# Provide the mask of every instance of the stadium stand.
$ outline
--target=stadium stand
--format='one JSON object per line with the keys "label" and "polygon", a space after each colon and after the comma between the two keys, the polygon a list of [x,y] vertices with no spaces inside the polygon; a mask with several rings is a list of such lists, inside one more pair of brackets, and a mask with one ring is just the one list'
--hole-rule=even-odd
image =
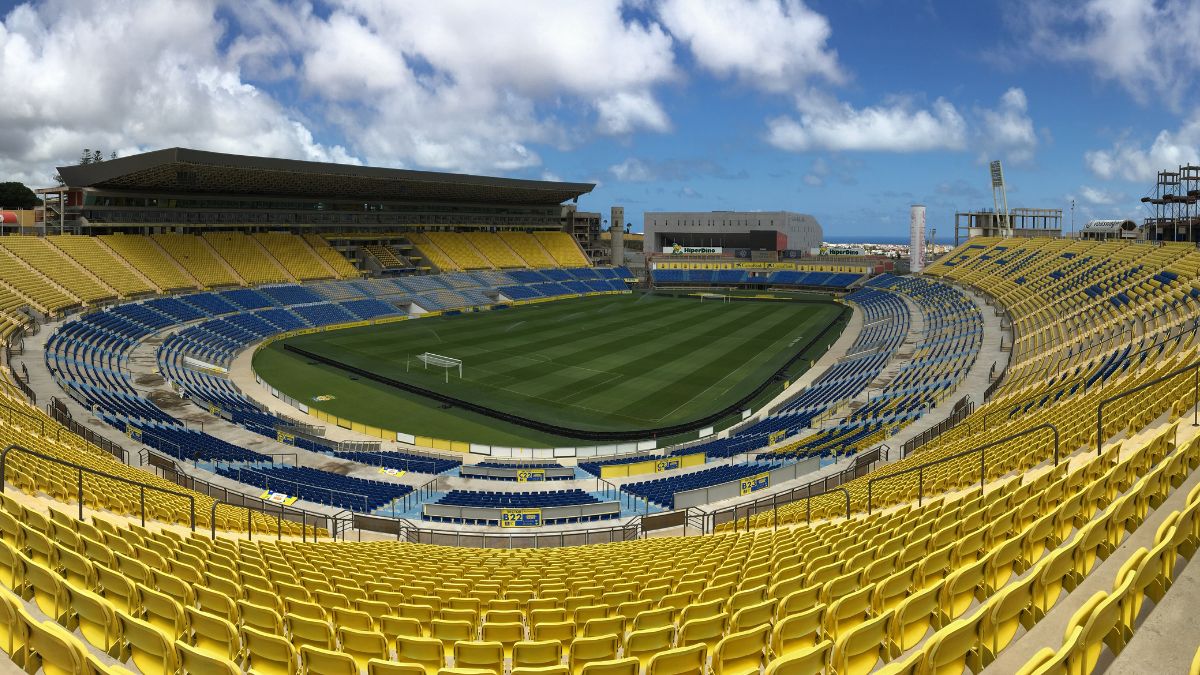
{"label": "stadium stand", "polygon": [[346,459],[366,464],[403,471],[431,474],[440,474],[462,465],[461,460],[393,451],[383,452],[345,451],[332,451],[330,454],[341,459]]}
{"label": "stadium stand", "polygon": [[305,234],[304,239],[310,246],[330,267],[338,278],[346,279],[360,276],[358,271],[348,259],[330,246],[327,240],[317,234]]}
{"label": "stadium stand", "polygon": [[295,234],[284,232],[265,232],[252,235],[254,240],[258,242],[287,272],[294,280],[303,282],[337,277],[336,272],[324,262],[302,238]]}
{"label": "stadium stand", "polygon": [[47,278],[43,283],[53,284],[86,303],[93,303],[115,297],[116,293],[79,265],[49,243],[45,238],[19,235],[0,238],[0,247],[25,263],[29,268],[40,276],[43,271],[55,270],[53,280]]}
{"label": "stadium stand", "polygon": [[52,235],[44,239],[51,245],[63,252],[82,268],[95,275],[102,283],[111,288],[122,297],[127,298],[135,295],[153,292],[157,290],[112,252],[98,237],[73,235]]}
{"label": "stadium stand", "polygon": [[443,251],[423,233],[410,233],[407,238],[415,247],[415,252],[439,271],[446,272],[461,271],[461,269],[449,255]]}
{"label": "stadium stand", "polygon": [[487,511],[465,512],[474,514],[460,517],[431,513],[426,509],[422,516],[423,520],[434,522],[500,526],[502,510],[536,510],[543,524],[548,525],[575,524],[613,519],[619,515],[615,508],[610,512],[568,516],[552,515],[551,511],[541,511],[563,507],[592,505],[602,503],[596,496],[579,489],[528,492],[510,492],[451,490],[433,503],[442,506],[497,510],[494,516],[486,516]]}
{"label": "stadium stand", "polygon": [[412,267],[399,256],[395,252],[391,247],[383,245],[363,245],[362,250],[375,259],[383,270],[400,270]]}
{"label": "stadium stand", "polygon": [[583,252],[573,238],[568,233],[555,231],[550,232],[538,231],[533,235],[554,260],[558,267],[586,267],[590,264]]}
{"label": "stadium stand", "polygon": [[426,236],[434,245],[452,259],[455,266],[459,269],[466,270],[489,269],[493,267],[483,255],[462,234],[455,232],[429,232]]}
{"label": "stadium stand", "polygon": [[[29,672],[119,672],[113,660],[145,672],[201,672],[322,672],[396,669],[433,674],[446,667],[484,666],[490,673],[548,664],[558,672],[761,672],[908,673],[979,672],[1067,609],[1066,634],[1029,657],[1021,672],[1091,673],[1137,639],[1146,608],[1162,599],[1200,544],[1199,440],[1179,442],[1177,420],[1195,405],[1192,388],[1200,257],[1193,247],[1039,240],[976,239],[933,264],[927,274],[984,289],[1011,317],[1015,337],[1009,374],[967,421],[910,455],[847,483],[852,513],[847,518],[841,493],[747,515],[752,530],[734,531],[732,522],[705,536],[648,538],[558,549],[475,549],[397,541],[310,541],[178,534],[191,515],[178,499],[148,491],[146,526],[116,518],[139,513],[139,484],[181,490],[175,483],[124,465],[24,402],[4,372],[0,395],[29,414],[2,417],[0,440],[130,479],[132,484],[89,475],[83,504],[91,520],[65,517],[77,476],[74,469],[18,452],[8,456],[3,477],[22,494],[0,498],[0,604],[6,614],[4,652]],[[235,341],[278,328],[264,313],[303,306],[304,290],[248,293],[204,293],[124,305],[69,321],[53,337],[45,358],[99,401],[153,424],[157,413],[130,399],[120,363],[132,342],[156,328],[213,314],[212,339]],[[865,288],[855,304],[882,317],[899,293],[920,309],[925,327],[910,362],[875,405],[864,406],[858,432],[908,419],[930,395],[943,395],[973,356],[979,327],[958,290],[922,277],[880,277]],[[409,494],[397,483],[357,480],[308,467],[220,466],[233,480],[306,494],[347,509],[372,510]],[[300,525],[217,504],[215,525],[224,531],[299,534]],[[424,280],[420,293],[459,293],[482,287],[465,276],[456,282]],[[1064,461],[1052,465],[1050,441],[1033,434],[1049,422],[1059,427]],[[1115,404],[1097,431],[1096,412],[1102,398],[1143,387]],[[1104,591],[1083,599],[1080,588],[1120,560],[1118,574],[1103,573]],[[512,284],[565,287],[573,279],[539,275],[541,281],[509,277]],[[207,523],[211,497],[191,491],[198,523]],[[886,350],[890,336],[881,328],[864,348]],[[1132,550],[1124,544],[1148,531],[1152,545]],[[981,460],[970,449],[994,441],[1000,443]],[[385,285],[344,283],[362,295]]]}
{"label": "stadium stand", "polygon": [[526,266],[533,268],[548,268],[556,266],[556,262],[537,239],[533,235],[523,232],[504,231],[499,234],[500,238],[524,261]]}
{"label": "stadium stand", "polygon": [[241,232],[232,231],[228,232],[205,232],[202,237],[236,273],[247,284],[253,285],[291,281],[296,281],[279,262],[271,257],[258,240]]}
{"label": "stadium stand", "polygon": [[505,492],[452,490],[436,502],[440,504],[462,506],[475,506],[487,508],[535,508],[595,503],[599,501],[592,495],[579,489],[530,492]]}
{"label": "stadium stand", "polygon": [[621,486],[622,491],[644,498],[655,504],[670,509],[675,508],[675,493],[716,485],[763,473],[778,467],[781,463],[763,462],[751,462],[746,464],[722,465],[698,471],[638,482],[630,483]]}
{"label": "stadium stand", "polygon": [[386,506],[412,492],[413,487],[384,481],[368,480],[333,473],[307,467],[238,467],[220,467],[216,470],[220,475],[269,490],[297,496],[308,501],[359,512],[369,512]]}
{"label": "stadium stand", "polygon": [[485,257],[490,265],[498,269],[514,269],[527,267],[525,261],[521,259],[503,239],[498,234],[474,231],[470,231],[463,234],[466,240]]}
{"label": "stadium stand", "polygon": [[215,250],[202,238],[191,234],[171,233],[153,234],[152,239],[169,255],[186,270],[189,275],[197,280],[201,287],[208,288],[226,286],[242,285],[241,280],[235,276],[232,268],[218,256]]}
{"label": "stadium stand", "polygon": [[130,268],[140,271],[160,290],[165,292],[199,288],[199,282],[189,275],[183,267],[170,258],[166,252],[150,238],[141,235],[114,234],[110,235],[100,235],[98,239],[126,262]]}

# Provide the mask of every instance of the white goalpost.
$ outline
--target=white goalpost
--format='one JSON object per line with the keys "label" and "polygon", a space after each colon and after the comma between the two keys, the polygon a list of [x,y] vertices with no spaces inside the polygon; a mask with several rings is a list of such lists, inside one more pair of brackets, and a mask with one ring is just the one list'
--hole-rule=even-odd
{"label": "white goalpost", "polygon": [[702,303],[706,301],[715,301],[725,303],[730,303],[730,296],[725,294],[707,292],[698,293]]}
{"label": "white goalpost", "polygon": [[415,357],[424,364],[427,371],[430,366],[443,368],[445,375],[445,380],[448,384],[449,372],[453,369],[457,368],[460,379],[462,378],[462,360],[450,357],[436,354],[429,352],[425,352]]}

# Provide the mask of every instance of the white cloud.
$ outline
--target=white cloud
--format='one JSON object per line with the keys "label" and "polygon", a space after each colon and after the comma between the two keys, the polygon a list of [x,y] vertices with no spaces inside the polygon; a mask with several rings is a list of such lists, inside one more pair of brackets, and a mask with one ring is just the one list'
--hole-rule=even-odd
{"label": "white cloud", "polygon": [[[626,19],[620,0],[562,4],[545,2],[480,3],[469,0],[446,0],[435,3],[397,3],[378,0],[343,0],[324,18],[312,17],[305,6],[275,6],[276,11],[299,17],[306,39],[289,41],[289,59],[300,61],[300,82],[307,92],[327,99],[327,115],[371,163],[388,164],[406,161],[431,168],[477,171],[512,170],[541,163],[534,147],[539,144],[565,148],[586,134],[571,128],[558,117],[563,110],[595,115],[595,132],[623,136],[640,131],[662,132],[670,129],[669,117],[651,92],[651,87],[677,78],[671,38],[657,23]],[[266,32],[290,31],[286,25],[262,29]]]}
{"label": "white cloud", "polygon": [[655,180],[657,173],[646,163],[636,158],[629,158],[620,163],[609,167],[609,170],[618,181],[631,182],[646,182]]}
{"label": "white cloud", "polygon": [[859,108],[813,92],[797,96],[798,119],[784,115],[768,121],[767,141],[783,150],[798,151],[818,150],[910,152],[945,149],[962,150],[967,144],[967,123],[954,105],[940,97],[928,108],[918,108],[910,98],[895,97],[881,105]]}
{"label": "white cloud", "polygon": [[[859,108],[814,89],[796,97],[798,116],[782,116],[768,120],[766,138],[769,143],[784,150],[801,152],[819,150],[842,151],[917,152],[940,150],[957,151],[972,149],[977,151],[981,160],[999,157],[1016,164],[1032,161],[1038,140],[1028,109],[1027,97],[1021,88],[1010,88],[1001,97],[996,108],[975,108],[965,114],[949,101],[940,97],[927,106],[920,106],[912,96],[891,96],[876,105]],[[819,159],[803,181],[817,187],[825,182]]]}
{"label": "white cloud", "polygon": [[0,91],[17,92],[0,105],[0,173],[43,185],[49,182],[55,163],[74,160],[84,147],[130,152],[185,144],[212,150],[329,161],[355,161],[345,149],[316,142],[308,122],[261,90],[242,80],[237,69],[229,66],[217,50],[222,28],[214,19],[212,2],[185,0],[100,0],[87,3],[54,3],[16,6],[0,23]]}
{"label": "white cloud", "polygon": [[1027,1],[1009,15],[1017,18],[1017,31],[1021,50],[1031,50],[1036,57],[1091,66],[1099,78],[1114,81],[1143,103],[1160,97],[1174,107],[1180,106],[1195,81],[1200,65],[1200,57],[1195,48],[1195,36],[1200,34],[1200,5],[1191,0],[1091,0],[1081,3]]}
{"label": "white cloud", "polygon": [[1107,180],[1116,178],[1140,182],[1153,181],[1158,171],[1200,161],[1200,114],[1194,114],[1175,131],[1161,130],[1149,145],[1145,146],[1126,135],[1116,141],[1111,148],[1086,152],[1084,158],[1085,164],[1094,175]]}
{"label": "white cloud", "polygon": [[979,138],[977,142],[981,150],[981,160],[994,159],[999,157],[1013,164],[1022,164],[1030,162],[1033,158],[1038,142],[1033,123],[1028,113],[1028,102],[1024,91],[1019,88],[1010,88],[1001,97],[999,106],[994,109],[986,109],[979,112],[980,119]]}
{"label": "white cloud", "polygon": [[670,131],[671,125],[667,114],[649,92],[619,92],[610,96],[598,99],[595,104],[598,115],[597,128],[603,133],[609,135],[625,135],[640,129],[658,132]]}
{"label": "white cloud", "polygon": [[620,0],[562,3],[541,0],[507,3],[444,0],[434,3],[398,3],[381,0],[333,0],[317,14],[310,3],[273,0],[36,0],[13,9],[0,21],[0,89],[13,93],[0,108],[0,174],[46,182],[54,164],[72,160],[83,147],[135,151],[178,145],[251,154],[473,171],[506,171],[539,165],[538,145],[565,148],[589,135],[669,131],[670,121],[653,88],[678,78],[671,36],[656,21],[629,18]]}
{"label": "white cloud", "polygon": [[687,44],[699,65],[721,77],[735,77],[754,87],[776,92],[784,92],[803,84],[808,78],[819,77],[830,82],[841,82],[845,77],[838,63],[837,54],[826,46],[832,31],[825,17],[811,10],[801,0],[665,0],[658,10],[664,24],[680,42]]}
{"label": "white cloud", "polygon": [[1114,204],[1123,197],[1115,192],[1089,186],[1081,186],[1079,192],[1079,198],[1086,203],[1099,206],[1105,206]]}

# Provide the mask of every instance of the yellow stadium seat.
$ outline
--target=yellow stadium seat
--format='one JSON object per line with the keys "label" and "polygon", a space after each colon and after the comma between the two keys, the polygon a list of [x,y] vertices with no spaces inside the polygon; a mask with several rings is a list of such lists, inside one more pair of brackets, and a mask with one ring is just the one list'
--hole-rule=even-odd
{"label": "yellow stadium seat", "polygon": [[187,627],[187,618],[181,604],[169,596],[146,586],[139,582],[136,587],[138,593],[139,603],[145,615],[145,620],[171,638],[172,642],[182,636]]}
{"label": "yellow stadium seat", "polygon": [[[1092,672],[1106,643],[1115,655],[1120,652],[1120,601],[1123,590],[1110,594],[1098,592],[1089,598],[1073,615],[1066,628],[1066,637],[1070,637],[1076,628],[1081,628],[1079,643],[1068,658],[1067,664],[1074,672]],[[1132,581],[1127,578],[1124,583],[1127,585]]]}
{"label": "yellow stadium seat", "polygon": [[558,666],[535,667],[515,667],[510,671],[510,675],[569,675],[569,669],[564,665],[556,665]]}
{"label": "yellow stadium seat", "polygon": [[274,609],[248,602],[244,600],[238,600],[237,605],[243,625],[266,633],[284,636],[284,628],[283,619],[279,613]]}
{"label": "yellow stadium seat", "polygon": [[624,655],[638,658],[643,668],[647,668],[654,655],[671,648],[674,638],[674,630],[673,626],[668,625],[657,628],[652,628],[632,631],[627,637],[625,642]]}
{"label": "yellow stadium seat", "polygon": [[590,619],[584,624],[583,637],[591,637],[605,635],[617,635],[623,639],[626,621],[624,616],[617,615],[603,618],[598,618]]}
{"label": "yellow stadium seat", "polygon": [[712,668],[714,675],[738,675],[746,673],[758,673],[763,661],[770,633],[769,625],[761,625],[756,628],[729,634],[718,642],[713,650],[712,661]]}
{"label": "yellow stadium seat", "polygon": [[940,586],[935,586],[918,591],[900,602],[895,611],[895,619],[891,622],[889,640],[891,648],[891,656],[894,657],[913,648],[923,640],[931,628],[935,627],[939,611],[939,602]]}
{"label": "yellow stadium seat", "polygon": [[319,648],[309,644],[302,645],[299,651],[301,666],[304,672],[325,675],[357,675],[359,668],[354,659],[348,654]]}
{"label": "yellow stadium seat", "polygon": [[639,630],[659,628],[669,626],[673,626],[675,621],[675,610],[670,607],[656,609],[641,612],[634,616],[632,627],[633,630]]}
{"label": "yellow stadium seat", "polygon": [[179,666],[178,657],[174,648],[175,638],[148,622],[131,617],[122,612],[117,614],[126,651],[131,657],[138,670],[146,675],[171,675],[177,671]]}
{"label": "yellow stadium seat", "polygon": [[368,664],[368,675],[426,675],[427,671],[424,667],[416,664],[406,663],[400,663],[393,661],[388,661],[377,659],[372,659]]}
{"label": "yellow stadium seat", "polygon": [[723,614],[706,618],[694,619],[682,624],[679,631],[678,642],[680,646],[689,646],[693,644],[702,643],[710,648],[714,647],[724,634],[727,624],[727,616]]}
{"label": "yellow stadium seat", "polygon": [[795,652],[789,655],[779,657],[769,662],[765,671],[765,675],[800,675],[810,673],[825,673],[826,665],[829,661],[833,646],[832,641],[826,640],[812,646]]}
{"label": "yellow stadium seat", "polygon": [[[117,664],[108,664],[103,662],[95,654],[89,653],[86,656],[86,663],[85,672],[89,675],[134,675],[133,672]],[[187,675],[187,670],[183,673]]]}
{"label": "yellow stadium seat", "polygon": [[977,613],[969,619],[961,619],[953,621],[938,631],[927,641],[923,650],[926,667],[930,672],[949,672],[964,671],[969,668],[973,673],[981,670],[979,652],[980,639],[979,635],[981,616]]}
{"label": "yellow stadium seat", "polygon": [[835,642],[831,658],[833,669],[840,675],[856,675],[870,673],[879,662],[887,660],[887,639],[888,627],[894,613],[891,609],[883,614],[870,619],[848,630]]}
{"label": "yellow stadium seat", "polygon": [[390,651],[387,639],[382,633],[370,630],[361,630],[340,625],[337,632],[338,641],[341,645],[340,650],[352,657],[360,670],[366,670],[368,662],[372,659],[386,659],[389,655]]}
{"label": "yellow stadium seat", "polygon": [[577,634],[576,624],[573,622],[547,622],[533,627],[532,634],[532,638],[537,641],[556,640],[565,646],[575,639]]}
{"label": "yellow stadium seat", "polygon": [[679,647],[661,652],[652,657],[647,668],[647,675],[704,675],[707,665],[707,647],[703,644],[698,644],[686,647]]}
{"label": "yellow stadium seat", "polygon": [[428,675],[436,675],[437,671],[445,665],[444,649],[441,641],[434,638],[430,638],[411,636],[396,636],[395,640],[396,648],[396,657],[399,661],[415,663],[423,667]]}
{"label": "yellow stadium seat", "polygon": [[586,663],[597,661],[610,661],[617,658],[619,647],[619,641],[617,636],[611,636],[588,637],[581,637],[574,640],[570,645],[568,656],[568,664],[573,675],[581,675],[583,667]]}
{"label": "yellow stadium seat", "polygon": [[519,667],[535,668],[552,666],[562,664],[563,647],[561,643],[555,640],[545,641],[519,641],[514,646],[512,656],[512,663],[514,668]]}
{"label": "yellow stadium seat", "polygon": [[[58,624],[50,621],[29,623],[28,649],[25,667],[28,672],[37,672],[39,665],[44,675],[76,675],[85,671],[87,660],[86,651],[74,637]],[[149,675],[153,671],[142,671]]]}
{"label": "yellow stadium seat", "polygon": [[639,675],[640,671],[640,664],[638,659],[630,657],[605,661],[591,661],[584,664],[580,672],[584,675]]}
{"label": "yellow stadium seat", "polygon": [[481,637],[483,641],[500,643],[503,647],[506,658],[511,658],[513,646],[518,642],[525,639],[524,626],[519,622],[491,623],[485,621],[481,628]]}
{"label": "yellow stadium seat", "polygon": [[490,672],[494,675],[502,675],[504,670],[504,663],[506,658],[504,645],[499,642],[489,641],[475,642],[459,642],[454,645],[454,663],[456,668],[468,668]]}
{"label": "yellow stadium seat", "polygon": [[237,663],[228,659],[216,656],[180,641],[176,641],[175,647],[180,663],[182,675],[239,675],[241,670]]}
{"label": "yellow stadium seat", "polygon": [[295,675],[298,670],[298,655],[294,645],[281,636],[260,631],[252,627],[244,626],[242,631],[246,654],[246,666],[248,670],[266,675]]}

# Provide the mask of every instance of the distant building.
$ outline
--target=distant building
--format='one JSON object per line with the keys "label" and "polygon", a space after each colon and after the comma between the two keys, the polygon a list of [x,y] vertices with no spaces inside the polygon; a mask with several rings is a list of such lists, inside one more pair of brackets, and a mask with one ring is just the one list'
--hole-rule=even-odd
{"label": "distant building", "polygon": [[644,216],[645,250],[647,254],[728,255],[732,252],[743,257],[754,259],[769,259],[816,255],[819,251],[823,237],[822,228],[812,215],[783,211],[741,212],[726,211],[707,212],[646,212]]}
{"label": "distant building", "polygon": [[1082,229],[1079,234],[1079,238],[1089,240],[1106,240],[1121,239],[1126,240],[1142,238],[1142,229],[1135,221],[1127,219],[1090,220]]}

